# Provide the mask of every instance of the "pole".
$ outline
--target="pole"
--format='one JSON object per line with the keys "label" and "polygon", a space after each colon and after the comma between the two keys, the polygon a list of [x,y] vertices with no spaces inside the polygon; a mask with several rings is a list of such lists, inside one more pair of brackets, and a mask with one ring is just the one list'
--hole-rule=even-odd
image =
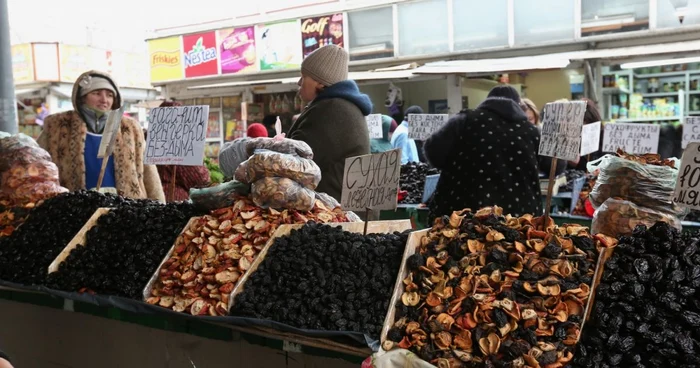
{"label": "pole", "polygon": [[172,174],[170,186],[170,202],[174,202],[175,200],[175,189],[176,185],[175,180],[176,182],[176,177],[177,165],[173,165],[173,169]]}
{"label": "pole", "polygon": [[9,13],[7,0],[0,0],[0,131],[4,131],[13,134],[18,133],[18,127],[14,86],[10,40],[9,19]]}
{"label": "pole", "polygon": [[555,180],[556,169],[557,163],[557,157],[552,158],[552,159],[549,177],[548,187],[546,199],[545,215],[544,219],[545,229],[546,231],[546,227],[549,222],[550,215],[551,209],[552,196]]}

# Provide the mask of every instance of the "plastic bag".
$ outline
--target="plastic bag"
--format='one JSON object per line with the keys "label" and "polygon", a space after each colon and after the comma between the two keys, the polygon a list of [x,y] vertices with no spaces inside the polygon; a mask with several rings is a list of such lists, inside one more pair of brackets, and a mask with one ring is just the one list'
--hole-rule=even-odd
{"label": "plastic bag", "polygon": [[214,186],[200,189],[192,188],[189,192],[190,198],[193,203],[199,210],[210,211],[217,209],[231,206],[235,203],[237,195],[247,196],[250,192],[250,185],[234,180]]}
{"label": "plastic bag", "polygon": [[246,145],[247,155],[252,156],[256,150],[268,150],[281,153],[292,154],[304,158],[313,159],[313,152],[310,146],[306,142],[290,139],[284,139],[278,140],[271,138],[253,138],[248,141]]}
{"label": "plastic bag", "polygon": [[[590,194],[590,200],[592,205],[597,208],[610,198],[620,198],[648,208],[682,218],[687,214],[688,210],[673,203],[672,198],[678,173],[678,169],[665,166],[646,165],[611,155],[606,155],[600,159],[588,163],[587,168],[589,172],[600,170],[595,186]],[[680,167],[680,162],[676,162],[676,167]]]}
{"label": "plastic bag", "polygon": [[637,225],[645,225],[649,227],[653,226],[657,221],[665,222],[681,231],[681,220],[674,216],[647,208],[636,205],[629,201],[610,198],[605,201],[595,212],[591,229],[593,234],[597,234],[601,233],[616,238],[631,234]]}
{"label": "plastic bag", "polygon": [[245,183],[252,183],[266,177],[280,177],[292,179],[306,188],[313,190],[317,187],[321,179],[321,170],[312,160],[289,154],[285,154],[267,150],[259,150],[246,161],[240,164],[235,172],[235,179]]}
{"label": "plastic bag", "polygon": [[311,211],[315,202],[315,192],[304,187],[291,179],[278,177],[267,177],[254,182],[251,187],[251,198],[256,205],[265,208],[271,207],[277,209],[295,209],[299,211]]}

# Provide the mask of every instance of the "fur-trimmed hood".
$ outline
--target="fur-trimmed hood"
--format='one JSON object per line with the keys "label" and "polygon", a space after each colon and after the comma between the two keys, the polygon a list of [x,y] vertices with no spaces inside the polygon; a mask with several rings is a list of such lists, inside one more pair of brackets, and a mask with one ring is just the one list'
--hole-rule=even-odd
{"label": "fur-trimmed hood", "polygon": [[115,91],[115,97],[111,109],[114,110],[118,110],[122,105],[122,99],[121,94],[119,88],[111,76],[107,73],[99,71],[94,70],[90,70],[80,75],[74,83],[72,91],[72,101],[75,111],[79,111],[80,105],[82,104],[80,100],[80,95],[81,85],[88,83],[90,78],[95,77],[100,77],[108,80],[113,87]]}

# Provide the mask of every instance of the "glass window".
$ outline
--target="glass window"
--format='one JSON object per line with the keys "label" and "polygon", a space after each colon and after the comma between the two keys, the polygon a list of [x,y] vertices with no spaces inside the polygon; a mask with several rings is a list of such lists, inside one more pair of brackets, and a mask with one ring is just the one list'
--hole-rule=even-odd
{"label": "glass window", "polygon": [[700,24],[700,0],[657,0],[657,28],[672,28],[690,25],[696,25]]}
{"label": "glass window", "polygon": [[386,7],[382,8],[352,12],[348,12],[349,46],[350,60],[360,60],[389,57],[394,57],[393,30],[393,12],[392,7]]}
{"label": "glass window", "polygon": [[400,55],[412,55],[444,53],[449,51],[448,28],[447,0],[430,0],[424,1],[398,4],[399,42],[399,51]]}
{"label": "glass window", "polygon": [[518,0],[514,2],[514,18],[515,44],[522,45],[553,41],[574,39],[574,16],[575,14],[574,1],[550,0]]}
{"label": "glass window", "polygon": [[465,50],[508,45],[508,21],[507,0],[493,0],[480,2],[476,2],[472,0],[454,0],[453,10],[454,18],[454,34],[455,50]]}
{"label": "glass window", "polygon": [[[586,36],[615,33],[648,29],[649,17],[649,0],[582,0],[581,3],[582,22],[581,27],[581,35]],[[663,2],[680,2],[676,0],[658,0],[659,4]]]}

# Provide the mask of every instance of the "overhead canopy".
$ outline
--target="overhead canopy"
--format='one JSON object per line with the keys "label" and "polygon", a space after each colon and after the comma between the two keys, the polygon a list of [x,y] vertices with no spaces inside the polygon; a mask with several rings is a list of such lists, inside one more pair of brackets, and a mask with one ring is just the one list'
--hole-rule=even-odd
{"label": "overhead canopy", "polygon": [[38,85],[26,86],[21,86],[25,88],[16,88],[14,92],[15,92],[15,96],[23,96],[28,94],[32,94],[46,87],[48,85],[44,84],[43,84]]}
{"label": "overhead canopy", "polygon": [[505,58],[497,59],[465,60],[443,61],[439,62],[429,63],[412,71],[414,74],[480,74],[502,72],[542,69],[558,69],[567,67],[571,61],[567,58],[545,55],[541,56]]}

